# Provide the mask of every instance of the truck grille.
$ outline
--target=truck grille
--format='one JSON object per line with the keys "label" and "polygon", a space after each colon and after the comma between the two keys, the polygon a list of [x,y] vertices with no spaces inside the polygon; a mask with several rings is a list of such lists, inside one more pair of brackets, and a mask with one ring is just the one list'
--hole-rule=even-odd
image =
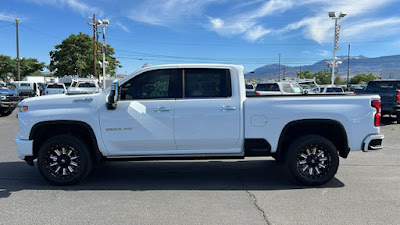
{"label": "truck grille", "polygon": [[16,102],[20,100],[20,97],[18,96],[6,96],[6,99],[3,100],[3,102]]}

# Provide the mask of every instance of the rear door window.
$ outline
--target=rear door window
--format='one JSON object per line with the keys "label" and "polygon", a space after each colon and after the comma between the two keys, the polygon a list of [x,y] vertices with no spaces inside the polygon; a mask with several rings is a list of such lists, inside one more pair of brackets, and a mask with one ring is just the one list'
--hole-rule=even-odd
{"label": "rear door window", "polygon": [[228,69],[183,69],[184,84],[183,89],[185,99],[186,98],[224,98],[232,96],[231,79],[230,72]]}

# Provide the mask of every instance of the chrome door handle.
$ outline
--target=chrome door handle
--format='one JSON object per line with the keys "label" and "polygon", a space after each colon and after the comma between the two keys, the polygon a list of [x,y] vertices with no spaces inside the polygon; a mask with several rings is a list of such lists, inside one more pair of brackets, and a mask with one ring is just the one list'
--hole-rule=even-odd
{"label": "chrome door handle", "polygon": [[153,110],[156,112],[161,112],[172,111],[170,109],[163,107],[159,107]]}
{"label": "chrome door handle", "polygon": [[230,111],[238,109],[236,108],[238,107],[227,106],[223,106],[225,107],[221,107],[220,110],[223,111]]}

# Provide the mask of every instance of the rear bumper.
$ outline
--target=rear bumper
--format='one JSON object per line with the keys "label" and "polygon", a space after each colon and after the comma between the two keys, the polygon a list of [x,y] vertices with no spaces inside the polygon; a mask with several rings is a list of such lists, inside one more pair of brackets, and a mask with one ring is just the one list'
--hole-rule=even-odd
{"label": "rear bumper", "polygon": [[363,150],[364,152],[368,152],[370,150],[377,150],[382,149],[382,140],[384,139],[384,135],[374,134],[376,135],[370,135],[366,137],[363,143]]}
{"label": "rear bumper", "polygon": [[14,140],[15,143],[17,148],[18,157],[23,160],[27,159],[25,158],[33,156],[33,140],[22,140],[17,137],[15,137]]}

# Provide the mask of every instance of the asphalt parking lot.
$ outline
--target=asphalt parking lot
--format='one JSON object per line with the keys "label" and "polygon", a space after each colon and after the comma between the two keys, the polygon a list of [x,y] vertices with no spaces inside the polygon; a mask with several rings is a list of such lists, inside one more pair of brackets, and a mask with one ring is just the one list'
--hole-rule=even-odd
{"label": "asphalt parking lot", "polygon": [[338,173],[332,181],[320,187],[308,187],[295,185],[285,178],[284,168],[269,158],[254,158],[247,160],[126,162],[110,162],[97,167],[87,179],[77,185],[69,187],[58,187],[50,185],[41,178],[36,167],[31,167],[17,158],[15,145],[12,140],[17,133],[17,121],[15,113],[7,117],[0,117],[0,224],[186,224],[399,224],[400,218],[400,135],[400,125],[395,124],[394,119],[384,118],[382,122],[381,133],[385,134],[384,149],[367,153],[359,151],[350,153],[348,159],[341,159]]}

